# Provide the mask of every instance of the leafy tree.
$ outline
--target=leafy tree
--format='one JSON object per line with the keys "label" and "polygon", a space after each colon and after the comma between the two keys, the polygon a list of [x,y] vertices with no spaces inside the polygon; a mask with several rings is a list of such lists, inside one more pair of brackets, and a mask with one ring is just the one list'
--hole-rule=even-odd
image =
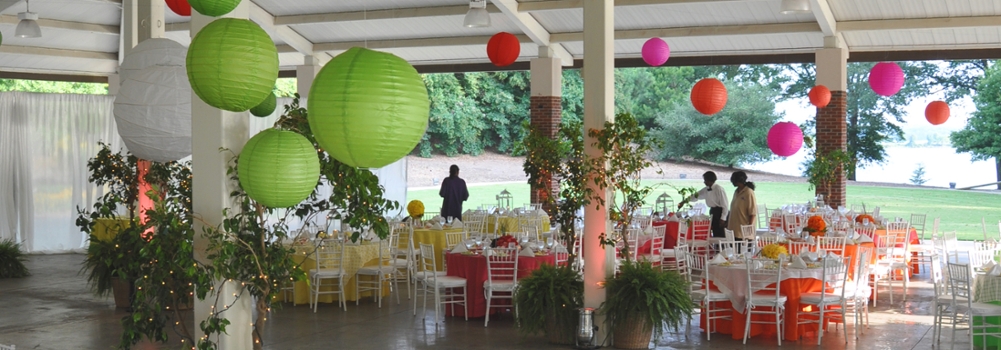
{"label": "leafy tree", "polygon": [[424,79],[431,102],[429,125],[417,148],[422,156],[429,157],[435,152],[440,152],[452,156],[462,153],[481,154],[485,146],[482,140],[482,134],[486,126],[476,102],[472,97],[467,95],[456,74],[426,74]]}
{"label": "leafy tree", "polygon": [[564,123],[582,123],[583,119],[583,80],[579,69],[564,69],[562,76],[562,109],[561,118]]}
{"label": "leafy tree", "polygon": [[28,92],[51,93],[86,94],[93,94],[104,95],[108,94],[108,84],[70,82],[31,80],[9,79],[0,79],[0,91],[19,91]]}
{"label": "leafy tree", "polygon": [[[1001,182],[1001,135],[1001,94],[1001,68],[997,65],[992,65],[976,86],[977,94],[973,97],[976,109],[964,128],[951,134],[950,138],[957,151],[971,153],[973,160],[986,160],[993,157],[996,165],[996,178]],[[1001,189],[1001,184],[998,184],[998,189]]]}
{"label": "leafy tree", "polygon": [[656,120],[657,128],[650,133],[652,137],[665,143],[659,150],[659,157],[665,159],[678,159],[689,157],[727,165],[747,164],[768,160],[772,155],[767,146],[767,131],[779,118],[775,110],[774,98],[777,92],[769,88],[754,84],[739,84],[731,82],[727,84],[728,96],[727,106],[720,112],[709,117],[696,111],[689,102],[675,104],[670,111],[660,114]]}
{"label": "leafy tree", "polygon": [[925,169],[924,165],[919,163],[917,167],[912,174],[912,176],[909,180],[912,184],[917,185],[922,185],[928,181],[924,176],[925,174]]}
{"label": "leafy tree", "polygon": [[932,79],[939,85],[945,88],[946,94],[946,101],[951,102],[965,97],[974,95],[977,90],[978,83],[993,62],[989,60],[962,60],[958,61],[948,61]]}
{"label": "leafy tree", "polygon": [[[936,83],[932,78],[938,71],[937,64],[926,62],[897,62],[904,71],[905,81],[903,88],[896,95],[885,97],[875,94],[868,85],[868,75],[875,62],[849,63],[847,69],[847,154],[853,158],[853,166],[846,169],[847,180],[855,180],[856,168],[872,164],[881,164],[885,161],[886,153],[883,142],[904,140],[904,132],[896,123],[904,123],[905,108],[915,97],[925,96]],[[789,66],[790,71],[794,73],[797,77],[787,91],[786,96],[806,96],[810,88],[815,85],[815,66],[811,64]],[[815,121],[810,121],[806,124],[808,129],[815,126]]]}
{"label": "leafy tree", "polygon": [[492,146],[500,153],[514,153],[514,146],[524,138],[527,133],[521,124],[530,119],[530,77],[527,71],[505,71],[503,72],[475,73],[458,74],[464,77],[460,80],[466,92],[474,98],[478,109],[482,112],[483,122],[491,126],[484,129],[482,137],[487,146]]}

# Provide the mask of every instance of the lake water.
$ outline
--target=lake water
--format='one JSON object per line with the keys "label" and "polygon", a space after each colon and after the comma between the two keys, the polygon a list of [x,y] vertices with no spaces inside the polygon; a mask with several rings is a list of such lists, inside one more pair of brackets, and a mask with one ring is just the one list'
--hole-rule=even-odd
{"label": "lake water", "polygon": [[[886,162],[882,165],[871,165],[857,170],[857,181],[865,181],[909,184],[915,170],[920,164],[924,164],[926,181],[925,186],[948,187],[950,182],[956,182],[958,188],[996,182],[996,172],[993,160],[987,161],[973,161],[968,153],[956,153],[952,147],[907,147],[892,145],[886,147]],[[802,175],[801,165],[807,154],[806,150],[802,150],[794,156],[748,166],[745,168],[775,173],[798,176]]]}

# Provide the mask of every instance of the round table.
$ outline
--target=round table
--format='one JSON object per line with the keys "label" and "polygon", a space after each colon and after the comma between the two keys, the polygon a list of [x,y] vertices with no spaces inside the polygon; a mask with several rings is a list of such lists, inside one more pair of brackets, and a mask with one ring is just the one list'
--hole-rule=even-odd
{"label": "round table", "polygon": [[[486,313],[486,300],[484,294],[483,285],[487,278],[487,258],[480,254],[447,253],[446,257],[448,266],[447,275],[466,278],[467,282],[466,290],[469,313],[469,317],[484,317]],[[549,254],[540,256],[518,256],[518,279],[528,276],[543,264],[555,265],[555,254]],[[463,309],[456,307],[454,316],[463,316]],[[497,312],[496,308],[490,312]]]}
{"label": "round table", "polygon": [[[346,243],[342,264],[342,268],[345,270],[346,276],[344,283],[345,299],[352,301],[356,300],[360,297],[355,288],[355,273],[362,267],[377,264],[379,243],[364,242],[358,243]],[[309,245],[307,246],[295,246],[296,252],[293,256],[293,260],[308,274],[310,270],[316,267],[315,255],[312,254],[315,246]],[[310,304],[310,288],[307,281],[297,281],[294,285],[294,304]],[[329,294],[320,294],[317,302],[331,303],[337,300],[337,295]],[[367,292],[360,296],[371,296],[371,292]],[[383,296],[388,295],[388,288],[383,292]]]}
{"label": "round table", "polygon": [[435,253],[434,257],[436,266],[439,271],[444,271],[444,265],[442,259],[442,252],[447,246],[445,235],[446,232],[463,232],[464,228],[435,229],[421,228],[415,228],[413,232],[414,250],[420,251],[420,243],[431,244],[434,248]]}

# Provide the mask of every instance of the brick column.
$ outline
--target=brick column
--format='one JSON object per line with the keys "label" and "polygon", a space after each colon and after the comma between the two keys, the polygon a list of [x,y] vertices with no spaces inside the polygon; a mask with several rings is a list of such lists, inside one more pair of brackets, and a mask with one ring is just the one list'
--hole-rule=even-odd
{"label": "brick column", "polygon": [[[561,122],[562,104],[561,90],[562,78],[562,70],[560,59],[552,57],[542,57],[531,60],[531,94],[530,99],[531,125],[540,130],[551,138],[557,137]],[[559,179],[551,178],[546,182],[548,186],[538,186],[532,185],[531,192],[531,204],[543,203],[543,207],[548,213],[553,214],[547,200],[559,197]],[[540,47],[539,52],[545,56],[551,51],[548,47]]]}
{"label": "brick column", "polygon": [[[531,126],[538,129],[551,138],[557,137],[561,122],[562,105],[560,96],[530,96],[531,112]],[[547,182],[548,186],[542,187],[532,185],[531,192],[531,203],[544,203],[543,208],[551,214],[548,202],[548,197],[559,198],[560,184],[559,179],[551,177]]]}
{"label": "brick column", "polygon": [[[845,91],[831,91],[832,97],[830,102],[825,108],[817,108],[816,129],[816,140],[817,154],[822,155],[837,150],[847,150],[847,125],[846,121],[847,103]],[[846,204],[846,178],[844,168],[839,173],[837,179],[829,186],[819,186],[814,193],[825,195],[824,202],[834,208]]]}

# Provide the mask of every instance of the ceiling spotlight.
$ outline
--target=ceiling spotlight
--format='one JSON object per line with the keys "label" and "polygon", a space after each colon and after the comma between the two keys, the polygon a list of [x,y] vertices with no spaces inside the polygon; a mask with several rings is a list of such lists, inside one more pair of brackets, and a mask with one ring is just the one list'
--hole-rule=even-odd
{"label": "ceiling spotlight", "polygon": [[22,38],[36,38],[41,37],[41,31],[37,22],[38,16],[36,13],[30,12],[30,3],[26,0],[26,12],[22,12],[18,13],[19,22],[16,27],[14,36]]}
{"label": "ceiling spotlight", "polygon": [[793,14],[810,13],[811,11],[810,4],[809,0],[782,0],[780,10],[781,14]]}
{"label": "ceiling spotlight", "polygon": [[486,9],[486,0],[470,0],[470,8],[464,18],[464,26],[472,28],[475,27],[488,27],[491,25],[489,13]]}

